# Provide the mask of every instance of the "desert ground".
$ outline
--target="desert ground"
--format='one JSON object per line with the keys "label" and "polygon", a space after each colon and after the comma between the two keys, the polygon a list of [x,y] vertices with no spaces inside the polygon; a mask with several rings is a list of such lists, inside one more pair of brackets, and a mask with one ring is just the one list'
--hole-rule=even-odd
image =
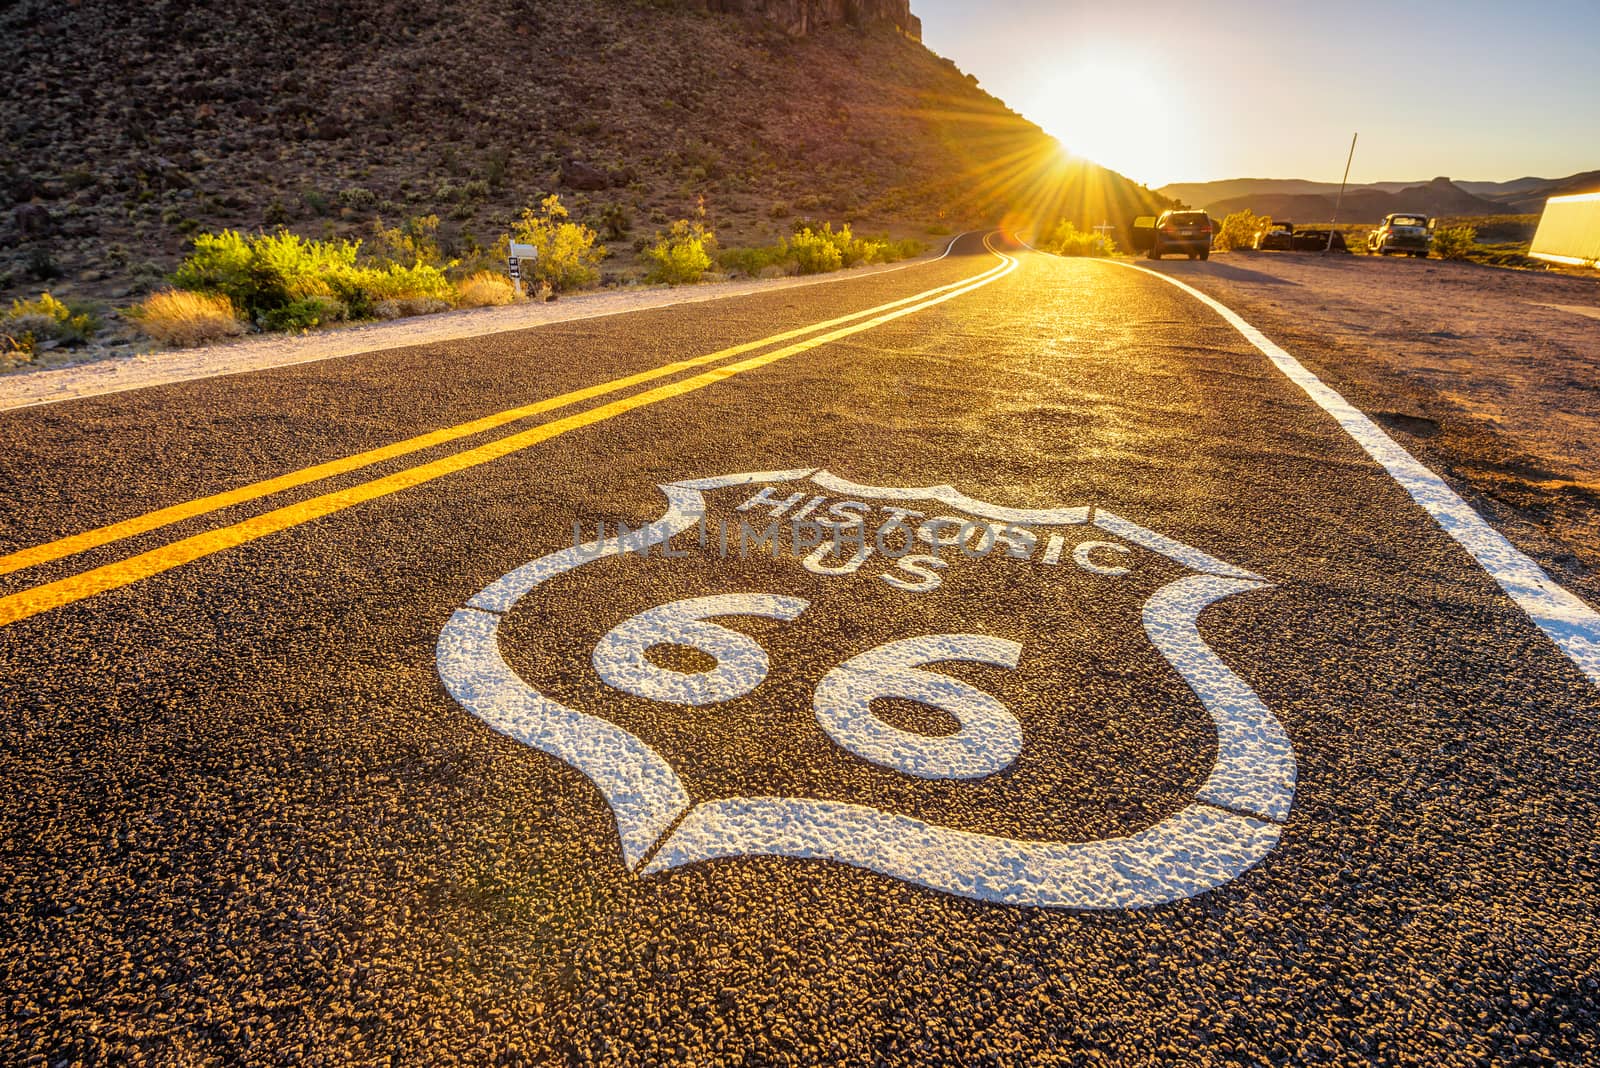
{"label": "desert ground", "polygon": [[1545,540],[1542,554],[1550,566],[1591,595],[1600,591],[1600,365],[1600,276],[1500,269],[1471,263],[1298,253],[1231,253],[1203,262],[1177,261],[1152,265],[1229,304],[1275,340],[1292,350],[1456,485],[1520,539]]}

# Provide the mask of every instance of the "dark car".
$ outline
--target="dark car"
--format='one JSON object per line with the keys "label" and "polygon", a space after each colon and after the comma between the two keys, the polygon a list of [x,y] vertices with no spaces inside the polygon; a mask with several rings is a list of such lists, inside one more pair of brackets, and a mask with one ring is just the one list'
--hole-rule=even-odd
{"label": "dark car", "polygon": [[1253,247],[1258,250],[1276,250],[1285,251],[1292,250],[1294,246],[1293,238],[1295,230],[1293,222],[1273,220],[1255,235]]}
{"label": "dark car", "polygon": [[1309,228],[1295,231],[1292,238],[1292,249],[1296,251],[1328,251],[1349,252],[1343,233],[1324,228],[1320,229]]}
{"label": "dark car", "polygon": [[1185,254],[1191,259],[1208,259],[1211,250],[1214,230],[1213,220],[1203,211],[1182,210],[1164,212],[1157,220],[1153,229],[1148,257],[1157,261],[1167,254]]}

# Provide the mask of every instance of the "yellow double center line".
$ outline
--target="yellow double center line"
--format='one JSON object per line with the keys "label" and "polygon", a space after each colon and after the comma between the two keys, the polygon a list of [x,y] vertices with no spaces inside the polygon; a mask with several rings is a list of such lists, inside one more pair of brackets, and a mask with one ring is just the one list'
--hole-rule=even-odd
{"label": "yellow double center line", "polygon": [[435,479],[498,459],[565,433],[641,407],[701,389],[735,375],[865,331],[985,286],[1016,269],[1016,260],[995,249],[987,236],[984,246],[1003,261],[980,275],[858,312],[620,378],[221,493],[193,500],[0,557],[0,575],[61,558],[204,514],[365,467],[648,382],[821,331],[826,332],[748,359],[729,363],[398,472],[280,508],[118,561],[0,598],[0,626],[127,585],[200,558]]}

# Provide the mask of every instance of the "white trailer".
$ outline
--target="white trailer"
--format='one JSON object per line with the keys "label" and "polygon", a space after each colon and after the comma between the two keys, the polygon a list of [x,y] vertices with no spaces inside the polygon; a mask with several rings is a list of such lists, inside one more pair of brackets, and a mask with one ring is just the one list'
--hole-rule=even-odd
{"label": "white trailer", "polygon": [[1600,259],[1600,192],[1552,197],[1548,199],[1529,252],[1530,257],[1565,265],[1594,266]]}

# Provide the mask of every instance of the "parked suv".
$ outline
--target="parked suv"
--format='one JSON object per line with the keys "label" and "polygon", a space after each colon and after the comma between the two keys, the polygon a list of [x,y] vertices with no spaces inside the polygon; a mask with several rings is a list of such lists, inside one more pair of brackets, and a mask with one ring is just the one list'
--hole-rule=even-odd
{"label": "parked suv", "polygon": [[1426,216],[1412,213],[1392,213],[1387,215],[1378,228],[1370,232],[1367,239],[1367,250],[1370,254],[1385,255],[1396,253],[1421,258],[1427,258],[1431,247],[1432,227],[1430,221]]}
{"label": "parked suv", "polygon": [[1214,226],[1209,216],[1203,211],[1180,210],[1164,212],[1158,219],[1153,230],[1152,241],[1148,254],[1149,258],[1159,260],[1166,254],[1184,253],[1191,259],[1208,260],[1212,245]]}

